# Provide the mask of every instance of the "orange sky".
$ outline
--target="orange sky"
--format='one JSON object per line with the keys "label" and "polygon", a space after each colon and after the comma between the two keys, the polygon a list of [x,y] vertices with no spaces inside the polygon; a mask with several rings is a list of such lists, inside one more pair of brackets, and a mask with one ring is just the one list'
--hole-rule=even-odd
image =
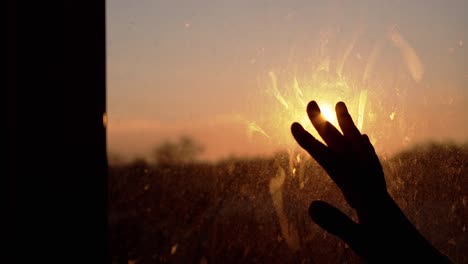
{"label": "orange sky", "polygon": [[333,108],[338,99],[346,102],[355,120],[370,137],[380,155],[390,155],[403,148],[425,140],[451,140],[462,142],[467,141],[468,123],[465,106],[468,101],[468,53],[466,48],[468,20],[464,13],[468,6],[465,1],[344,1],[216,1],[191,2],[115,0],[108,2],[107,40],[108,58],[108,151],[126,158],[147,157],[154,146],[165,140],[178,138],[183,135],[191,136],[204,146],[203,158],[213,160],[234,155],[238,156],[266,154],[278,149],[296,146],[289,132],[289,124],[294,121],[305,121],[305,103],[314,99]]}

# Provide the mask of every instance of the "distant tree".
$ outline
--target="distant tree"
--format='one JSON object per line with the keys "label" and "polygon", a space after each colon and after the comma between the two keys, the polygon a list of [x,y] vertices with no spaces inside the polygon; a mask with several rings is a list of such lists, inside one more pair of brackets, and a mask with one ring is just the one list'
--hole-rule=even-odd
{"label": "distant tree", "polygon": [[185,136],[180,138],[178,142],[166,141],[156,147],[153,151],[153,155],[156,163],[161,165],[178,164],[184,164],[194,162],[198,156],[203,151],[203,147],[192,139]]}
{"label": "distant tree", "polygon": [[110,152],[107,154],[107,158],[109,166],[119,166],[125,164],[125,160],[120,154],[112,152]]}
{"label": "distant tree", "polygon": [[137,157],[132,161],[130,162],[130,166],[136,168],[146,168],[148,167],[148,163],[146,159],[142,157]]}

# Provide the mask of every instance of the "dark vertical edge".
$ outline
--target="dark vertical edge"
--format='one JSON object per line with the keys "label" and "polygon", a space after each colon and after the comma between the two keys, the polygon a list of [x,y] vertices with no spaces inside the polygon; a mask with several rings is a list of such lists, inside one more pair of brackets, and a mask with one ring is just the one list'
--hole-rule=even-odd
{"label": "dark vertical edge", "polygon": [[70,1],[66,7],[65,28],[65,52],[67,69],[66,74],[69,86],[65,94],[66,102],[73,102],[64,107],[67,113],[65,117],[67,130],[65,134],[69,136],[65,143],[70,151],[71,163],[68,167],[77,169],[72,172],[74,178],[79,179],[78,189],[74,190],[77,198],[75,210],[72,214],[74,218],[80,219],[79,224],[83,225],[84,229],[76,228],[80,231],[75,234],[83,243],[75,245],[76,249],[87,249],[90,258],[94,256],[92,262],[99,263],[109,262],[107,255],[107,169],[106,146],[106,129],[103,122],[103,116],[106,112],[106,45],[105,0],[97,1]]}
{"label": "dark vertical edge", "polygon": [[2,148],[5,165],[2,174],[2,196],[7,203],[2,214],[2,234],[6,234],[6,257],[1,260],[6,263],[104,263],[109,262],[107,243],[107,177],[106,132],[103,122],[103,115],[106,110],[106,80],[105,1],[38,1],[26,2],[6,0],[6,40],[5,57],[7,79],[2,98],[3,123],[6,127],[2,144]]}

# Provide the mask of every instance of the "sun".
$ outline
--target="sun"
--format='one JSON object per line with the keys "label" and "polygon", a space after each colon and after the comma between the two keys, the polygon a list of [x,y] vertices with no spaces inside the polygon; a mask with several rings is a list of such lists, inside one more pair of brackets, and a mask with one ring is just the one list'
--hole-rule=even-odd
{"label": "sun", "polygon": [[319,106],[321,111],[321,114],[324,118],[335,126],[338,124],[335,111],[333,109],[330,104],[326,103],[318,103]]}

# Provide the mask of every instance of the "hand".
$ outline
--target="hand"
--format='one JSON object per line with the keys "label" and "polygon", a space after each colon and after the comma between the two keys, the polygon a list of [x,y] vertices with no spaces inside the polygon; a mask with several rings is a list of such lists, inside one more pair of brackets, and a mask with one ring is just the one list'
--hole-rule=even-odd
{"label": "hand", "polygon": [[336,106],[336,113],[338,122],[343,134],[338,130],[321,115],[319,107],[315,101],[311,101],[307,107],[307,113],[314,127],[323,139],[326,145],[317,140],[298,123],[293,123],[291,127],[292,134],[301,147],[305,149],[326,171],[342,192],[349,205],[355,209],[360,223],[355,223],[343,213],[334,207],[323,201],[315,201],[310,204],[309,212],[313,220],[324,229],[340,238],[346,243],[359,255],[370,262],[432,261],[448,262],[450,261],[429,244],[409,221],[387,192],[383,170],[375,151],[366,134],[362,135],[355,125],[344,103],[339,101]]}

